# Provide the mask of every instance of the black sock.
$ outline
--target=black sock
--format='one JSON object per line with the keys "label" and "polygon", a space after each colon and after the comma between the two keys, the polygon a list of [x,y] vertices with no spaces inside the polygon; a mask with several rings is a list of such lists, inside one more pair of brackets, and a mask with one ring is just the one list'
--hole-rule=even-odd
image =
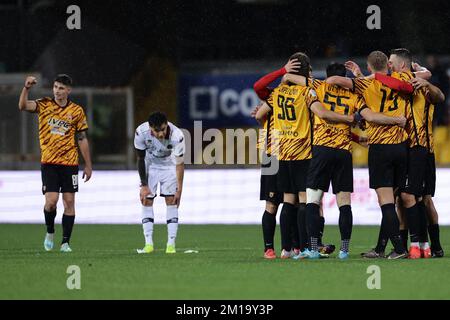
{"label": "black sock", "polygon": [[322,240],[324,231],[325,220],[323,216],[320,216],[319,221],[319,240],[318,242],[319,246],[323,246],[323,244]]}
{"label": "black sock", "polygon": [[291,230],[292,248],[299,249],[300,247],[299,231],[298,226],[298,208],[299,207],[295,206],[295,211],[290,211],[289,214],[289,222]]}
{"label": "black sock", "polygon": [[291,223],[291,212],[296,210],[295,206],[289,203],[283,203],[282,209],[280,215],[280,227],[281,241],[282,249],[287,250],[285,251],[290,251],[292,247],[291,228],[290,221]]}
{"label": "black sock", "polygon": [[406,248],[408,248],[408,231],[409,233],[408,229],[403,229],[405,230],[400,230],[400,234],[403,246]]}
{"label": "black sock", "polygon": [[62,222],[63,234],[62,244],[67,243],[69,243],[73,227],[75,218],[75,216],[69,216],[64,214],[62,218]]}
{"label": "black sock", "polygon": [[424,200],[422,200],[417,203],[418,204],[420,221],[420,227],[419,242],[428,242],[427,223],[427,218],[426,207],[423,201]]}
{"label": "black sock", "polygon": [[300,250],[302,251],[307,248],[308,242],[308,238],[306,224],[306,204],[304,203],[300,203],[299,205],[297,217],[297,224],[299,232]]}
{"label": "black sock", "polygon": [[441,244],[440,243],[439,228],[439,224],[428,225],[428,230],[430,238],[431,244],[431,249],[433,252],[442,250]]}
{"label": "black sock", "polygon": [[54,225],[55,218],[57,213],[56,214],[56,209],[52,211],[46,211],[44,207],[44,211],[45,221],[47,229],[47,233],[53,234],[55,232]]}
{"label": "black sock", "polygon": [[375,252],[380,253],[384,253],[388,242],[389,237],[387,236],[386,232],[385,221],[384,217],[383,217],[381,222],[377,244],[375,250]]}
{"label": "black sock", "polygon": [[308,203],[306,206],[306,221],[308,237],[311,250],[317,250],[319,235],[320,237],[320,206],[314,203]]}
{"label": "black sock", "polygon": [[402,242],[399,229],[399,222],[395,208],[395,204],[392,203],[381,206],[382,213],[385,220],[386,233],[391,241],[394,247],[395,252],[399,254],[404,253],[406,249],[405,248]]}
{"label": "black sock", "polygon": [[339,208],[340,213],[339,218],[339,227],[341,235],[341,240],[350,240],[352,231],[352,226],[353,224],[351,206],[349,205],[345,205],[340,207]]}
{"label": "black sock", "polygon": [[262,223],[263,235],[265,251],[268,249],[274,249],[274,245],[273,245],[276,226],[276,214],[272,214],[267,211],[265,211],[262,217]]}
{"label": "black sock", "polygon": [[415,205],[409,208],[405,208],[406,220],[407,218],[409,232],[410,234],[410,241],[413,242],[419,242],[420,228],[420,213],[417,204],[415,204]]}

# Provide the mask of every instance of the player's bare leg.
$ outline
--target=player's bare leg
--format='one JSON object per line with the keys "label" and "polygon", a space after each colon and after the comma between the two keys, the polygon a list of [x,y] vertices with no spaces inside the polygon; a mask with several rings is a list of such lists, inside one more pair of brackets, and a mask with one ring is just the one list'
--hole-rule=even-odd
{"label": "player's bare leg", "polygon": [[75,193],[63,193],[64,214],[63,213],[62,221],[63,235],[62,240],[61,247],[60,251],[65,252],[70,252],[72,251],[69,245],[70,240],[73,228],[75,217]]}
{"label": "player's bare leg", "polygon": [[52,250],[54,246],[54,232],[55,234],[54,224],[57,208],[57,204],[59,197],[59,192],[45,192],[45,199],[44,212],[47,231],[44,242],[44,247],[46,251]]}
{"label": "player's bare leg", "polygon": [[349,247],[351,236],[353,223],[351,207],[351,192],[340,192],[336,194],[336,198],[337,204],[339,208],[340,213],[339,218],[339,226],[341,237],[341,246],[340,251],[338,257],[341,259],[347,259],[349,255]]}
{"label": "player's bare leg", "polygon": [[154,220],[153,203],[153,199],[147,198],[141,200],[142,208],[142,221],[143,231],[145,239],[145,245],[143,249],[137,249],[137,253],[151,253],[154,251],[153,242],[153,230]]}
{"label": "player's bare leg", "polygon": [[166,253],[173,254],[171,253],[176,253],[175,244],[177,234],[178,226],[178,208],[177,204],[174,204],[174,196],[165,196],[166,208],[166,216],[168,235],[168,240],[166,249]]}

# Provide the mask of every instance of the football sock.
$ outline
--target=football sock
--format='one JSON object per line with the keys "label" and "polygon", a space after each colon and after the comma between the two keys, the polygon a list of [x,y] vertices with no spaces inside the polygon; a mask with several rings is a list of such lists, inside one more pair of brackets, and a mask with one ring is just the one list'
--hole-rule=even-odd
{"label": "football sock", "polygon": [[382,213],[385,220],[386,232],[390,239],[394,247],[396,253],[400,254],[405,252],[405,248],[402,242],[399,229],[399,222],[395,208],[395,206],[392,202],[381,206]]}
{"label": "football sock", "polygon": [[383,217],[380,226],[379,235],[377,243],[375,250],[375,252],[379,253],[383,253],[385,250],[387,245],[388,239],[388,237],[386,233],[385,220]]}
{"label": "football sock", "polygon": [[415,205],[409,208],[405,208],[406,218],[407,219],[410,236],[410,239],[411,243],[418,243],[419,241],[420,229],[420,214],[419,209],[417,204],[415,204]]}
{"label": "football sock", "polygon": [[73,227],[75,218],[75,216],[69,216],[65,214],[63,214],[62,221],[63,236],[62,240],[62,244],[67,243],[69,243],[70,240]]}
{"label": "football sock", "polygon": [[55,218],[57,213],[56,214],[56,209],[53,211],[46,211],[44,208],[45,224],[46,222],[47,233],[52,234],[55,232],[54,225]]}
{"label": "football sock", "polygon": [[422,200],[417,203],[418,204],[420,221],[420,229],[419,240],[422,244],[428,242],[427,223],[427,218],[426,207],[423,201],[424,200]]}
{"label": "football sock", "polygon": [[439,228],[439,224],[428,225],[428,230],[430,238],[432,251],[438,251],[442,250],[442,248],[440,243],[440,239],[439,232],[440,234]]}
{"label": "football sock", "polygon": [[325,224],[325,220],[323,216],[320,216],[319,221],[319,240],[318,244],[319,246],[323,246],[322,237],[323,239],[324,228]]}
{"label": "football sock", "polygon": [[408,231],[409,233],[408,229],[402,229],[404,230],[400,230],[400,232],[402,243],[405,248],[408,248]]}
{"label": "football sock", "polygon": [[264,243],[265,251],[268,249],[274,249],[274,237],[276,226],[276,214],[272,214],[267,211],[264,211],[264,213],[262,217],[262,226]]}
{"label": "football sock", "polygon": [[154,216],[153,207],[151,206],[142,206],[142,210],[141,211],[142,215],[142,219],[143,231],[145,239],[145,244],[148,245],[153,245],[152,235],[153,235]]}
{"label": "football sock", "polygon": [[281,241],[282,249],[287,250],[285,251],[290,251],[292,247],[291,231],[290,220],[290,212],[291,212],[297,209],[294,205],[284,202],[282,208],[280,215],[280,227]]}
{"label": "football sock", "polygon": [[339,208],[340,213],[339,218],[339,227],[341,235],[341,251],[348,252],[349,244],[351,236],[352,230],[352,223],[353,225],[351,206],[349,205],[345,205],[340,207]]}
{"label": "football sock", "polygon": [[291,231],[292,247],[292,248],[299,249],[300,247],[299,231],[298,226],[298,208],[299,207],[295,206],[295,210],[289,211],[289,223]]}
{"label": "football sock", "polygon": [[170,245],[175,245],[176,235],[177,237],[178,223],[178,209],[176,205],[168,205],[167,207],[166,216],[167,222],[168,236],[168,240],[167,244]]}
{"label": "football sock", "polygon": [[297,220],[297,224],[299,232],[300,250],[302,251],[307,248],[308,238],[306,224],[306,204],[304,203],[300,203],[298,209]]}
{"label": "football sock", "polygon": [[308,203],[306,206],[306,223],[307,227],[308,237],[310,241],[310,249],[316,251],[318,250],[318,241],[320,233],[320,208],[318,204],[312,203]]}

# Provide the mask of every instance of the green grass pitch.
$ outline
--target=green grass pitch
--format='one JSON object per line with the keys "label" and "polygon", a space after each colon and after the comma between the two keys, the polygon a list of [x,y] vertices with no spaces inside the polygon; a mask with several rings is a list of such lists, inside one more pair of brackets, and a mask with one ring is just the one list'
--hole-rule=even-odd
{"label": "green grass pitch", "polygon": [[[337,260],[335,253],[328,259],[318,261],[272,260],[263,260],[261,225],[180,225],[175,256],[164,253],[167,232],[165,225],[156,225],[154,235],[156,252],[139,256],[135,250],[144,244],[141,225],[75,225],[71,245],[73,252],[64,254],[57,251],[45,252],[42,245],[45,229],[44,225],[16,225],[2,224],[0,228],[0,299],[207,299],[296,299],[450,299],[450,258],[391,261],[385,260],[366,260],[359,258],[359,253],[375,245],[379,227],[354,226],[351,247],[351,258],[346,261]],[[71,275],[66,272],[69,265],[78,265],[81,271],[81,290],[69,290],[66,285],[67,278]],[[379,265],[381,273],[381,289],[367,289],[368,274],[366,269],[371,265]],[[339,231],[336,226],[325,226],[325,242],[339,244]],[[450,227],[441,227],[441,239],[444,249],[450,250]],[[62,226],[56,225],[56,240],[60,240]],[[279,255],[279,230],[277,226],[276,242]],[[198,253],[183,253],[189,249],[198,250]]]}

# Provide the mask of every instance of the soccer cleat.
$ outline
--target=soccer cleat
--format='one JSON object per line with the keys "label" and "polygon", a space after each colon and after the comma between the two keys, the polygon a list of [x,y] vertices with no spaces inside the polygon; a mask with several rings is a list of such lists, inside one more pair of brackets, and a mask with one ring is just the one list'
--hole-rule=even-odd
{"label": "soccer cleat", "polygon": [[440,258],[444,257],[444,252],[441,248],[441,250],[438,250],[432,251],[432,258]]}
{"label": "soccer cleat", "polygon": [[370,251],[363,253],[361,253],[361,257],[371,259],[382,258],[386,258],[384,251],[379,253],[374,250],[376,249],[371,249]]}
{"label": "soccer cleat", "polygon": [[420,259],[421,257],[421,251],[419,247],[417,246],[411,246],[409,250],[409,259]]}
{"label": "soccer cleat", "polygon": [[153,245],[147,244],[146,244],[143,249],[137,249],[137,253],[140,254],[151,253],[155,250],[154,249]]}
{"label": "soccer cleat", "polygon": [[421,257],[427,259],[427,258],[431,258],[432,257],[431,248],[427,247],[429,248],[424,249],[420,249],[421,255]]}
{"label": "soccer cleat", "polygon": [[284,249],[283,249],[280,256],[281,259],[287,259],[291,258],[291,251],[287,251]]}
{"label": "soccer cleat", "polygon": [[387,259],[392,260],[399,259],[403,259],[408,258],[408,253],[409,252],[405,251],[402,253],[397,253],[393,250],[388,256]]}
{"label": "soccer cleat", "polygon": [[267,249],[264,254],[264,258],[267,259],[275,259],[276,257],[276,255],[274,249]]}
{"label": "soccer cleat", "polygon": [[44,242],[44,247],[46,251],[51,251],[53,249],[54,245],[53,238],[54,238],[54,234],[51,234],[47,233]]}
{"label": "soccer cleat", "polygon": [[349,254],[350,253],[346,252],[340,250],[338,256],[339,259],[344,260],[349,258]]}
{"label": "soccer cleat", "polygon": [[172,254],[176,253],[175,245],[167,245],[166,250],[166,254]]}
{"label": "soccer cleat", "polygon": [[331,244],[328,244],[324,245],[320,247],[319,248],[319,252],[322,254],[328,254],[328,255],[334,252],[335,250],[335,245]]}
{"label": "soccer cleat", "polygon": [[301,252],[299,248],[294,248],[292,252],[292,257],[300,254],[300,252]]}
{"label": "soccer cleat", "polygon": [[293,256],[292,258],[296,260],[301,259],[302,259],[306,258],[309,253],[310,252],[308,248],[304,249],[304,251],[299,253],[299,254]]}
{"label": "soccer cleat", "polygon": [[320,251],[310,250],[309,251],[305,253],[305,259],[315,259],[313,260],[323,258],[323,256],[318,252]]}
{"label": "soccer cleat", "polygon": [[68,243],[63,243],[60,248],[61,253],[62,252],[67,252],[65,253],[72,252],[72,250],[69,245]]}

